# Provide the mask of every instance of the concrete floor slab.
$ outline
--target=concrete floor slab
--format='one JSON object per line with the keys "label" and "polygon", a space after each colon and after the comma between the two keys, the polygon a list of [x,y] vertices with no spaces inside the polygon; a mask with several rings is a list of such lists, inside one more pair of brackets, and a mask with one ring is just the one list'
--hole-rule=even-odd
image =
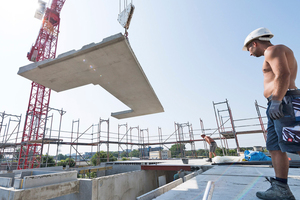
{"label": "concrete floor slab", "polygon": [[73,50],[60,55],[55,59],[50,59],[20,67],[18,74],[55,91],[59,92],[89,84],[99,85],[118,99],[130,108],[130,110],[114,113],[111,115],[118,119],[163,112],[164,110],[144,72],[126,38],[120,33],[104,39],[98,43],[94,43],[84,46],[79,50]]}
{"label": "concrete floor slab", "polygon": [[[202,199],[204,194],[205,189],[208,181],[213,181],[215,185],[212,198],[214,200],[223,200],[228,199],[232,200],[236,199],[243,200],[250,200],[257,199],[256,194],[257,191],[263,191],[269,188],[270,186],[269,182],[265,181],[264,176],[274,176],[274,172],[273,168],[265,167],[261,166],[257,167],[251,166],[214,166],[213,168],[187,181],[166,193],[154,199],[157,200],[172,200],[176,199],[180,200],[191,199]],[[298,189],[300,185],[300,168],[291,168],[289,172],[289,185],[293,193],[297,200],[300,200],[300,190]]]}

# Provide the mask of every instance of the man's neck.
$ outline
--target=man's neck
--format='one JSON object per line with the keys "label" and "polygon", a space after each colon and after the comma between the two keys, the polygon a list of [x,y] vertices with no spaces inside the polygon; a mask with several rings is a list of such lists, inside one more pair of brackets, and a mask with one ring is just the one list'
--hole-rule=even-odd
{"label": "man's neck", "polygon": [[274,45],[270,43],[271,44],[264,44],[262,47],[263,51],[263,55],[265,55],[265,52],[269,47],[274,46]]}

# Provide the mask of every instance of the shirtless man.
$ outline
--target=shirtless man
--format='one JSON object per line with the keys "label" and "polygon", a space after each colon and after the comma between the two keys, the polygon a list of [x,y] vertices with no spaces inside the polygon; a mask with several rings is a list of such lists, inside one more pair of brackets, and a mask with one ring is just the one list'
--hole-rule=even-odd
{"label": "shirtless man", "polygon": [[215,157],[216,155],[215,151],[217,147],[217,146],[216,142],[210,137],[205,135],[206,134],[202,134],[201,137],[208,143],[210,147],[209,152],[209,160],[208,158],[207,162],[212,162],[212,155],[213,153]]}
{"label": "shirtless man", "polygon": [[289,161],[286,152],[297,153],[300,155],[300,141],[296,138],[298,127],[300,124],[300,117],[298,113],[300,107],[296,105],[296,102],[300,102],[300,92],[295,85],[295,81],[297,73],[297,62],[291,49],[283,45],[275,45],[271,44],[270,40],[274,35],[266,28],[259,28],[250,33],[245,40],[243,50],[249,51],[251,56],[259,57],[264,56],[265,58],[262,69],[264,77],[264,95],[268,101],[267,115],[268,119],[268,125],[267,132],[268,132],[266,145],[271,155],[271,156],[276,178],[267,179],[271,183],[271,187],[266,192],[257,192],[256,196],[261,199],[289,199],[294,200],[295,198],[289,188],[287,182],[289,166]]}

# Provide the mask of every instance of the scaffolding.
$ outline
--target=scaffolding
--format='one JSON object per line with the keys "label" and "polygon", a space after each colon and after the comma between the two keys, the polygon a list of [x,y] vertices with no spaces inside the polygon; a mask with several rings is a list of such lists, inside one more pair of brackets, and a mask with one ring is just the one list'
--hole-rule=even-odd
{"label": "scaffolding", "polygon": [[[128,125],[127,123],[125,124],[118,124],[118,143],[119,141],[118,148],[118,158],[120,158],[120,150],[121,148],[123,152],[126,152],[126,156],[129,157],[129,153],[128,144],[129,146],[128,139]],[[123,139],[125,140],[126,138],[126,149],[125,151],[122,147],[121,141],[122,143]],[[122,135],[120,131],[120,129],[123,127],[125,127],[125,133]]]}
{"label": "scaffolding", "polygon": [[[11,162],[15,159],[17,159],[18,151],[16,151],[17,144],[16,146],[21,120],[21,115],[15,115],[9,114],[4,112],[0,112],[0,118],[1,116],[0,123],[0,140],[2,136],[2,141],[0,145],[1,153],[1,163],[0,167],[1,169],[10,170],[12,169],[14,164],[16,166],[14,162]],[[6,118],[8,118],[8,123],[6,119]]]}
{"label": "scaffolding", "polygon": [[174,123],[175,125],[176,140],[178,137],[177,144],[178,144],[177,147],[180,148],[181,157],[185,157],[184,148],[185,150],[185,144],[189,143],[191,146],[192,156],[195,157],[196,157],[195,141],[194,136],[192,125],[189,122],[185,123]]}
{"label": "scaffolding", "polygon": [[[149,158],[149,154],[148,156],[147,151],[149,152],[149,129],[148,128],[146,129],[140,129],[140,142],[142,143],[141,152],[141,157],[142,159],[146,159]],[[145,138],[148,139],[148,141],[146,144],[145,142]]]}
{"label": "scaffolding", "polygon": [[[213,102],[214,111],[215,111],[216,122],[218,127],[219,137],[220,137],[223,154],[227,155],[227,153],[226,149],[228,148],[228,144],[227,139],[234,139],[236,143],[238,154],[240,151],[240,149],[234,124],[234,122],[231,111],[228,102],[227,98],[226,101],[222,102]],[[229,121],[230,123],[230,127],[229,129],[225,127],[225,124]],[[219,106],[223,106],[221,110],[220,110],[216,107],[221,107]],[[222,114],[224,113],[228,115],[226,115]],[[225,103],[225,108],[224,106]],[[225,153],[224,151],[225,148]]]}
{"label": "scaffolding", "polygon": [[[266,119],[261,114],[259,109],[264,107],[258,105],[257,101],[255,101],[255,107],[257,111],[258,117],[243,119],[234,119],[227,99],[223,102],[213,102],[217,126],[217,128],[205,129],[202,119],[200,119],[200,129],[193,129],[192,124],[188,122],[186,123],[180,123],[174,122],[175,131],[173,133],[164,135],[160,126],[156,134],[151,134],[148,128],[141,129],[139,126],[130,126],[127,124],[118,124],[118,131],[114,132],[110,131],[110,123],[109,119],[99,119],[98,123],[89,125],[82,133],[79,119],[73,120],[71,124],[71,131],[67,131],[61,130],[63,117],[66,112],[62,109],[49,108],[48,116],[45,120],[46,127],[43,137],[35,140],[23,142],[20,133],[21,116],[8,114],[4,112],[0,113],[0,138],[3,140],[0,147],[1,151],[1,169],[8,170],[15,169],[19,160],[18,153],[24,145],[38,144],[42,151],[40,158],[29,153],[28,159],[28,163],[35,159],[40,159],[39,166],[24,166],[28,168],[37,167],[51,166],[48,161],[49,151],[55,149],[56,153],[55,158],[55,165],[58,164],[60,154],[68,155],[64,152],[61,152],[61,148],[68,149],[69,166],[73,158],[77,167],[84,165],[89,165],[88,160],[97,152],[101,152],[102,144],[106,145],[107,158],[99,158],[99,163],[102,161],[110,162],[110,145],[117,145],[119,159],[121,154],[129,158],[134,147],[138,149],[140,159],[147,159],[153,146],[158,146],[159,152],[164,148],[170,150],[170,145],[176,145],[181,158],[186,157],[186,153],[184,147],[190,146],[191,157],[197,158],[196,149],[196,142],[202,142],[206,150],[207,148],[206,143],[201,136],[202,133],[210,136],[217,141],[219,140],[223,151],[223,155],[227,155],[228,144],[227,139],[233,139],[236,143],[238,153],[239,151],[238,135],[242,134],[263,133],[264,137],[266,133],[264,120]],[[53,128],[53,122],[55,118],[58,125],[58,129]],[[251,123],[246,125],[237,125],[244,122],[251,121]],[[259,123],[252,122],[254,120],[258,121]],[[254,129],[254,127],[259,127],[259,129]],[[248,130],[239,130],[245,128]],[[96,146],[96,152],[93,151]]]}

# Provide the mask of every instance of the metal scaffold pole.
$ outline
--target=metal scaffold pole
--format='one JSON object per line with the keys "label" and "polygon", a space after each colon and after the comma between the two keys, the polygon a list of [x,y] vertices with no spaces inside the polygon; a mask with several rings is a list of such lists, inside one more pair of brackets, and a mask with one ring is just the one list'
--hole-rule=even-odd
{"label": "metal scaffold pole", "polygon": [[228,103],[228,101],[226,98],[226,102],[229,113],[231,123],[232,127],[232,132],[233,130],[234,137],[237,147],[237,152],[239,156],[240,150],[239,144],[238,140],[234,124],[234,122],[232,114],[230,107]]}
{"label": "metal scaffold pole", "polygon": [[258,105],[257,101],[255,99],[255,105],[258,116],[258,117],[261,127],[265,141],[266,143],[267,137],[267,130],[265,128],[262,118],[260,111],[260,109],[258,108],[268,109],[262,106]]}
{"label": "metal scaffold pole", "polygon": [[[125,124],[118,124],[118,158],[120,158],[120,148],[124,151],[121,145],[121,143],[125,136],[126,136],[126,155],[128,158],[128,127],[127,123]],[[123,127],[123,125],[126,129],[126,131],[124,135],[122,136],[120,132],[121,127]],[[120,137],[121,136],[123,137]]]}
{"label": "metal scaffold pole", "polygon": [[[59,127],[58,134],[58,138],[57,138],[58,140],[56,152],[56,157],[55,164],[57,164],[58,157],[58,153],[60,144],[60,136],[61,130],[62,120],[62,116],[67,112],[62,110],[64,109],[59,110],[55,109],[53,109],[59,112],[60,116]],[[52,109],[51,107],[50,109]]]}

